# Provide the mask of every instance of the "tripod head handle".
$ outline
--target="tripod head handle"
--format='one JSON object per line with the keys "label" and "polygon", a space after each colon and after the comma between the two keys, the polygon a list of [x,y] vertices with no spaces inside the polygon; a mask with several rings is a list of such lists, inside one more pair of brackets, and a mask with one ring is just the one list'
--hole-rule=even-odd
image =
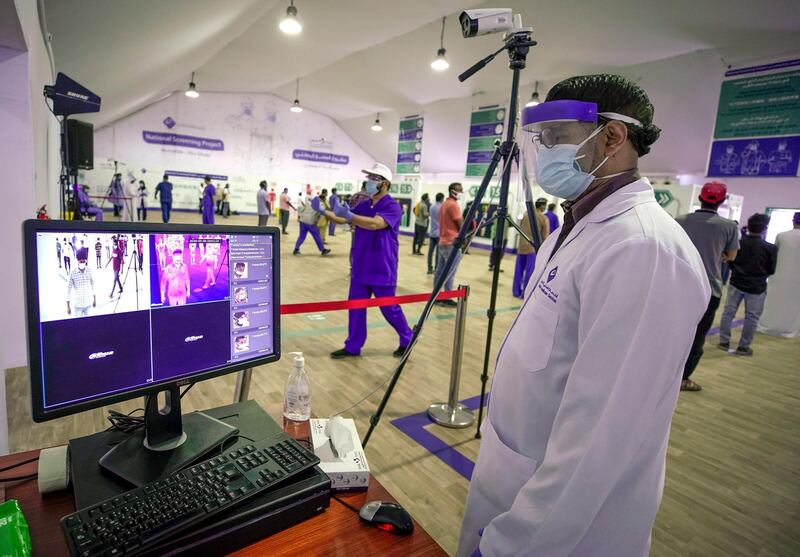
{"label": "tripod head handle", "polygon": [[458,76],[459,82],[463,82],[482,69],[494,59],[498,54],[504,50],[508,50],[511,61],[519,65],[520,68],[524,67],[524,61],[530,47],[537,45],[537,42],[531,39],[532,28],[515,28],[504,35],[504,44],[496,51],[477,62]]}
{"label": "tripod head handle", "polygon": [[458,76],[459,82],[463,82],[479,71],[494,59],[498,53],[502,52],[506,47],[505,45],[499,49],[476,63]]}

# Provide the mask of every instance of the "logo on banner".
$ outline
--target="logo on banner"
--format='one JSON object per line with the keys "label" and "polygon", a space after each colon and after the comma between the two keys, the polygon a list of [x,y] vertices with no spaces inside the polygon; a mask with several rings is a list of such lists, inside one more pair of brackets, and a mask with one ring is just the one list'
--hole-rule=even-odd
{"label": "logo on banner", "polygon": [[176,123],[171,117],[167,116],[163,121],[163,123],[168,129],[172,129],[176,124]]}

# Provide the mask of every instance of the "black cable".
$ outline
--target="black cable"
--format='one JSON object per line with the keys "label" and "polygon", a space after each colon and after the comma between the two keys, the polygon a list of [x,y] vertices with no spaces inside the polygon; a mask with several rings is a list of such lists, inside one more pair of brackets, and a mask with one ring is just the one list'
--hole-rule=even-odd
{"label": "black cable", "polygon": [[183,398],[184,396],[196,383],[191,383],[189,386],[180,393],[180,397],[178,398]]}
{"label": "black cable", "polygon": [[[137,412],[144,412],[144,408],[138,408],[126,414],[113,410],[109,410],[107,418],[111,425],[106,431],[116,430],[126,433],[132,433],[144,427],[144,416],[132,416]],[[197,383],[192,383],[180,393],[181,398]],[[4,471],[0,468],[0,472]]]}
{"label": "black cable", "polygon": [[360,514],[360,511],[332,493],[331,492],[331,497],[337,501],[344,506],[351,510],[357,514]]}
{"label": "black cable", "polygon": [[144,427],[144,416],[132,416],[136,412],[144,412],[144,408],[138,408],[126,414],[113,410],[109,410],[107,418],[112,425],[105,431],[117,430],[126,433],[132,433],[143,427]]}
{"label": "black cable", "polygon": [[31,458],[12,465],[6,467],[0,468],[0,472],[2,472],[13,469],[26,464],[39,460],[39,456],[38,456]]}

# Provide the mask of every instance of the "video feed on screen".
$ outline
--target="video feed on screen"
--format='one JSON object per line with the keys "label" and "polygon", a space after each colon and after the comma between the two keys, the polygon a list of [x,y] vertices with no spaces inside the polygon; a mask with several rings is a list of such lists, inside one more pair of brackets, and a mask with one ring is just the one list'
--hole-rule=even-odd
{"label": "video feed on screen", "polygon": [[35,260],[39,318],[38,326],[43,408],[54,408],[92,399],[267,356],[275,352],[273,237],[263,234],[228,234],[108,232],[36,232],[35,252],[29,253]]}
{"label": "video feed on screen", "polygon": [[144,235],[116,233],[48,233],[38,233],[37,242],[38,267],[40,320],[45,321],[114,314],[149,308],[150,300],[150,259]]}
{"label": "video feed on screen", "polygon": [[151,234],[152,249],[157,258],[151,292],[153,306],[176,306],[228,299],[230,295],[228,259],[228,238],[220,236],[189,234]]}

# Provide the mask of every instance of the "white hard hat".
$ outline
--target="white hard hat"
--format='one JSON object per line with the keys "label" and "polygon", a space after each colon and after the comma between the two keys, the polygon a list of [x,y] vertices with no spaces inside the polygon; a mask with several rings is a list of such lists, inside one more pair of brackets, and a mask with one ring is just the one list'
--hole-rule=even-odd
{"label": "white hard hat", "polygon": [[369,174],[378,175],[391,182],[393,177],[390,169],[385,165],[380,163],[376,163],[369,169],[363,169],[362,172]]}

